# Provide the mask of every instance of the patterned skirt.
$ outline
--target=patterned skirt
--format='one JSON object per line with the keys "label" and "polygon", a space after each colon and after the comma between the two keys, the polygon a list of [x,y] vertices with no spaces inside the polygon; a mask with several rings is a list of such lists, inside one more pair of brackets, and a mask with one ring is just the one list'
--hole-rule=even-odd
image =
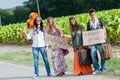
{"label": "patterned skirt", "polygon": [[59,74],[61,72],[65,72],[67,69],[67,65],[65,61],[65,58],[63,52],[60,48],[56,47],[52,47],[52,59],[53,67],[55,74]]}

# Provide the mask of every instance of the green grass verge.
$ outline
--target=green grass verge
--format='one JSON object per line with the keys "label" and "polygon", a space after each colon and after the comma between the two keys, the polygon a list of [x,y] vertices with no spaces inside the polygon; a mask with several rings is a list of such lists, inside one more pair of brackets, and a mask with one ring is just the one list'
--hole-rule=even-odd
{"label": "green grass verge", "polygon": [[[33,60],[32,53],[28,52],[18,52],[14,53],[11,54],[9,53],[0,54],[0,61],[6,61],[18,64],[20,64],[28,66],[33,66]],[[114,58],[116,57],[113,58],[109,60],[107,60],[107,72],[103,74],[106,74],[120,76],[120,63],[119,65],[120,61],[120,58]],[[66,57],[66,61],[68,66],[68,70],[73,71],[73,59]],[[39,65],[41,66],[45,66],[44,65],[41,55],[40,56]],[[50,57],[49,60],[51,68],[52,70],[52,62]]]}

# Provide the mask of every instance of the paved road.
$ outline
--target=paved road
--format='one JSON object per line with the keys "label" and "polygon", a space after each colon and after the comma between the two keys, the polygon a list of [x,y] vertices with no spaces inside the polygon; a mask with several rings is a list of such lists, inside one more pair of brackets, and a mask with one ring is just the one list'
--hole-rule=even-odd
{"label": "paved road", "polygon": [[[31,78],[33,74],[33,68],[31,67],[23,66],[10,63],[4,62],[0,62],[0,80],[34,80]],[[40,68],[40,78],[39,76],[38,80],[120,80],[120,77],[113,77],[101,75],[91,75],[93,74],[89,75],[75,76],[74,76],[72,72],[67,72],[65,76],[61,77],[51,76],[53,77],[48,77],[46,76],[46,72],[44,68]],[[52,72],[53,74],[53,71]]]}
{"label": "paved road", "polygon": [[[5,62],[1,62],[0,60],[0,80],[32,80],[32,78],[31,78],[33,74],[33,67],[23,66],[10,63]],[[46,73],[44,68],[40,68],[40,74],[41,74],[39,79],[37,80],[120,80],[120,77],[112,77],[104,75],[86,75],[78,76],[74,76],[73,72],[70,72],[68,71],[65,76],[61,77],[54,77],[56,76],[51,77],[47,77],[46,74]],[[31,48],[30,44],[29,46],[24,46],[8,45],[4,45],[0,44],[0,54],[2,53],[6,53],[10,52],[8,53],[23,51],[27,52],[31,52]],[[73,57],[73,52],[72,48],[69,48],[70,54],[67,56],[66,57],[74,58]],[[116,48],[113,50],[117,49],[117,53],[119,53],[120,51],[119,52],[117,48]],[[50,55],[50,52],[47,53]],[[53,71],[52,72],[53,74]]]}

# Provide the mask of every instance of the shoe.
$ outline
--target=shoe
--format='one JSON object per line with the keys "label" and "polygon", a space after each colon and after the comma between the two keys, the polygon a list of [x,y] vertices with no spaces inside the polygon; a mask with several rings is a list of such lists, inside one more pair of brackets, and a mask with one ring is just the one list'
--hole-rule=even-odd
{"label": "shoe", "polygon": [[100,72],[100,70],[96,70],[91,74],[99,74]]}
{"label": "shoe", "polygon": [[64,76],[65,74],[65,72],[61,72],[60,75],[60,76]]}
{"label": "shoe", "polygon": [[103,72],[103,73],[107,71],[104,69],[102,69],[101,72]]}
{"label": "shoe", "polygon": [[49,77],[53,75],[50,73],[46,75],[49,76]]}
{"label": "shoe", "polygon": [[39,76],[35,74],[32,78],[32,79],[36,79],[40,77]]}

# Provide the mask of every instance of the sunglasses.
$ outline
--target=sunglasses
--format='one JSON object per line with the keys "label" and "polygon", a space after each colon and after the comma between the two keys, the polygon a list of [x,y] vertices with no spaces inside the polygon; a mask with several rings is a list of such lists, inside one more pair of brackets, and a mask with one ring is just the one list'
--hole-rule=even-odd
{"label": "sunglasses", "polygon": [[35,21],[40,21],[41,22],[43,20],[37,20]]}

